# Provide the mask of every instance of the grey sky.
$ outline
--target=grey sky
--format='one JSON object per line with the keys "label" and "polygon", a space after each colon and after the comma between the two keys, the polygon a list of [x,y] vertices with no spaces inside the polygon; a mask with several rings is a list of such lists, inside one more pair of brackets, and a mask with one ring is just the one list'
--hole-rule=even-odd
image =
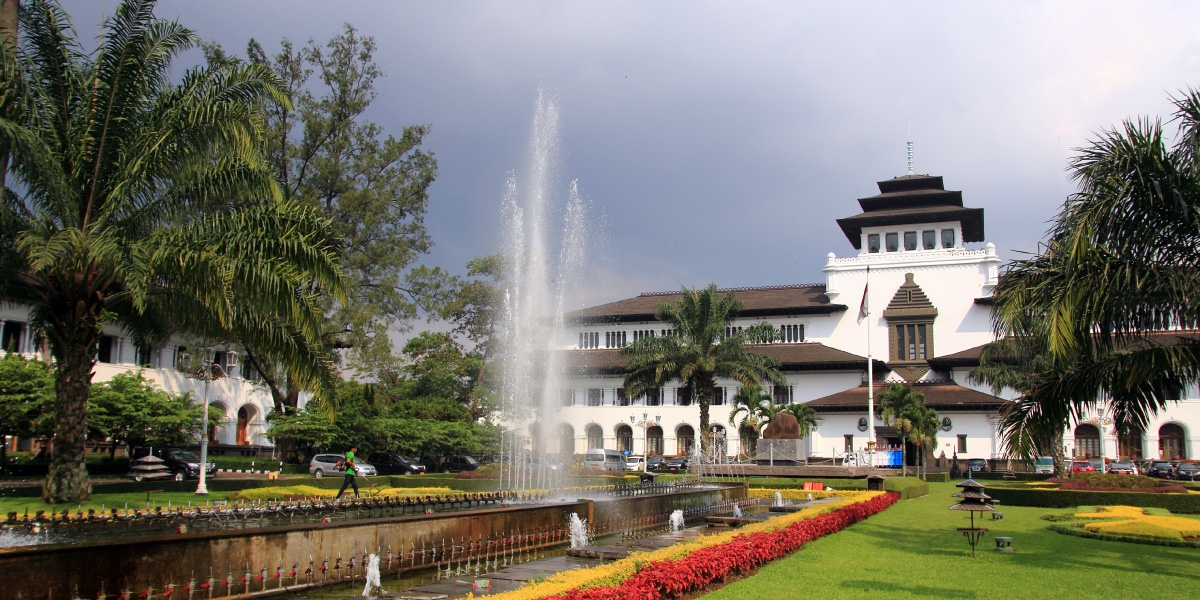
{"label": "grey sky", "polygon": [[[437,247],[425,261],[460,273],[466,260],[498,249],[499,204],[507,171],[522,169],[538,83],[555,92],[563,113],[563,180],[576,179],[602,224],[603,260],[592,302],[687,285],[745,286],[823,281],[821,268],[830,250],[842,257],[854,251],[833,220],[859,212],[855,199],[877,193],[873,182],[905,173],[905,143],[911,122],[917,172],[944,176],[948,189],[962,189],[967,206],[986,208],[987,237],[1007,260],[1018,250],[1032,250],[1071,186],[1064,169],[1068,156],[1095,131],[1136,115],[1167,115],[1169,94],[1200,82],[1200,3],[926,2],[375,2],[163,1],[157,11],[240,53],[252,35],[273,50],[281,37],[328,39],[348,21],[378,41],[377,61],[387,73],[370,117],[392,133],[411,122],[433,125],[427,144],[441,163],[427,222]],[[102,12],[111,12],[115,0],[64,2],[82,36],[93,38]]]}

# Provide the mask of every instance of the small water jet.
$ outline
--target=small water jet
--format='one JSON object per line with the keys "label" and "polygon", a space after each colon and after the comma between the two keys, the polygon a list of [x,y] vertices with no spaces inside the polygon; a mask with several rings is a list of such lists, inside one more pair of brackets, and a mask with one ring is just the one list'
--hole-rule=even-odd
{"label": "small water jet", "polygon": [[588,545],[589,539],[586,520],[580,519],[577,513],[571,513],[569,520],[569,535],[571,548],[578,548]]}
{"label": "small water jet", "polygon": [[685,521],[683,511],[679,509],[675,509],[670,516],[670,525],[672,533],[681,531],[685,526]]}
{"label": "small water jet", "polygon": [[775,499],[774,506],[783,506],[784,504],[782,495],[780,491],[775,491]]}
{"label": "small water jet", "polygon": [[371,592],[376,588],[381,588],[381,575],[379,566],[380,560],[378,555],[371,553],[366,564],[365,575],[365,586],[361,596],[365,597],[372,596]]}
{"label": "small water jet", "polygon": [[736,518],[742,518],[743,514],[739,506],[735,503],[733,506],[733,516]]}

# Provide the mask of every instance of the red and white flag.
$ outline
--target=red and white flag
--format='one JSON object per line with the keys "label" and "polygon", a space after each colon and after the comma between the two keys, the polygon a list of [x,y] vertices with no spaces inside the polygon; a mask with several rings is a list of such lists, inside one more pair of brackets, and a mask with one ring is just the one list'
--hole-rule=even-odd
{"label": "red and white flag", "polygon": [[858,317],[858,323],[860,324],[868,317],[869,313],[868,293],[869,287],[869,266],[867,269],[867,282],[864,286],[864,289]]}

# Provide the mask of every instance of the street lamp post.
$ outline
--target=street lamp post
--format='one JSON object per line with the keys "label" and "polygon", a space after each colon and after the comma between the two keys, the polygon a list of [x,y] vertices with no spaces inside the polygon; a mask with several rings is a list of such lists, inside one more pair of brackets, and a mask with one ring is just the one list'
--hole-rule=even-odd
{"label": "street lamp post", "polygon": [[[195,494],[200,495],[207,495],[206,479],[209,436],[209,407],[208,394],[210,381],[218,377],[213,372],[215,349],[211,347],[199,348],[200,363],[195,371],[191,371],[191,356],[185,353],[180,356],[180,366],[190,377],[204,381],[202,417],[202,428],[200,444],[201,450],[200,456],[198,484]],[[227,363],[230,369],[236,367],[238,354],[230,350],[227,354]]]}
{"label": "street lamp post", "polygon": [[661,421],[661,417],[657,414],[654,421],[650,421],[648,417],[648,413],[643,413],[642,419],[639,423],[634,415],[630,415],[630,423],[635,426],[642,427],[644,431],[643,458],[643,473],[648,473],[648,460],[649,456],[648,439],[648,429],[653,426],[656,426],[657,422]]}

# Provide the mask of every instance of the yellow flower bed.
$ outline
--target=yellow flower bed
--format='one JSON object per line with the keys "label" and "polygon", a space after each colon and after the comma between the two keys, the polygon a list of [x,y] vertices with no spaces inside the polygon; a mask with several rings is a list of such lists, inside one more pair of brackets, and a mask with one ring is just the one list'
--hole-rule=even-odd
{"label": "yellow flower bed", "polygon": [[1060,484],[1046,481],[1032,481],[1030,482],[1026,482],[1026,486],[1037,488],[1045,488],[1056,487]]}
{"label": "yellow flower bed", "polygon": [[1077,518],[1104,519],[1119,518],[1141,518],[1147,515],[1143,509],[1139,507],[1122,506],[1117,506],[1097,507],[1096,512],[1088,513],[1078,513],[1074,515]]}
{"label": "yellow flower bed", "polygon": [[1165,516],[1147,515],[1142,508],[1124,506],[1099,507],[1096,512],[1075,514],[1076,518],[1093,519],[1097,521],[1084,525],[1085,530],[1101,533],[1140,536],[1176,540],[1182,540],[1186,538],[1200,538],[1200,520],[1174,516]]}
{"label": "yellow flower bed", "polygon": [[[241,500],[253,501],[258,500],[272,500],[287,497],[304,497],[315,498],[336,496],[337,490],[317,487],[309,485],[295,485],[293,486],[278,486],[248,489],[232,494],[229,498],[234,501]],[[448,487],[424,487],[422,488],[387,488],[381,489],[374,493],[382,495],[411,496],[442,495],[456,493]]]}
{"label": "yellow flower bed", "polygon": [[[752,488],[749,491],[749,497],[754,498],[774,499],[777,491],[784,499],[793,500],[806,500],[811,493],[813,499],[821,499],[833,497],[842,497],[855,498],[864,493],[862,490],[856,490],[814,491],[790,489]],[[869,497],[863,497],[864,500]]]}
{"label": "yellow flower bed", "polygon": [[[563,594],[573,589],[618,585],[635,574],[642,567],[656,561],[679,560],[698,550],[729,542],[736,536],[751,533],[776,531],[797,522],[858,502],[868,500],[884,492],[832,492],[843,498],[839,501],[814,507],[720,533],[708,535],[649,552],[635,552],[623,559],[593,567],[562,572],[512,591],[488,596],[497,600],[532,600],[552,595]],[[770,492],[772,498],[774,490],[757,490]],[[785,492],[797,490],[779,490]]]}

